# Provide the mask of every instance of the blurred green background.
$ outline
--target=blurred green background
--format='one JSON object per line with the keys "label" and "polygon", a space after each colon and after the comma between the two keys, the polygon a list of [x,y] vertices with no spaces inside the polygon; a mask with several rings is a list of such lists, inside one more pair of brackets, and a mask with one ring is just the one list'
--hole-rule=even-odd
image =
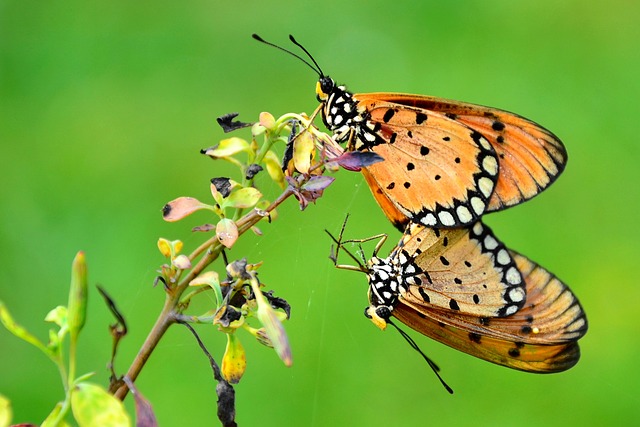
{"label": "blurred green background", "polygon": [[[637,307],[640,300],[638,230],[640,148],[636,128],[640,90],[640,3],[633,1],[394,1],[283,1],[91,1],[40,2],[0,0],[0,132],[2,175],[0,221],[0,296],[22,324],[44,339],[48,329],[42,319],[53,306],[66,303],[71,261],[77,250],[87,251],[91,283],[105,285],[127,318],[130,329],[115,366],[124,372],[154,321],[165,296],[152,283],[162,258],[156,248],[157,237],[184,240],[189,251],[203,239],[189,228],[211,220],[203,213],[176,224],[163,223],[159,210],[169,200],[185,194],[207,200],[209,178],[236,173],[226,163],[214,163],[197,152],[225,137],[214,118],[238,110],[241,119],[256,120],[259,113],[311,112],[315,107],[315,75],[304,65],[249,38],[253,32],[287,46],[287,34],[295,34],[329,74],[356,92],[393,91],[427,94],[504,108],[538,121],[563,138],[571,158],[563,177],[541,196],[519,207],[485,217],[502,241],[550,269],[570,285],[586,308],[591,328],[582,342],[582,362],[566,373],[544,376],[511,371],[473,358],[414,334],[421,347],[437,362],[456,393],[448,396],[422,359],[394,332],[381,332],[361,315],[367,303],[365,277],[333,268],[328,258],[330,242],[323,229],[338,230],[347,212],[353,215],[346,234],[357,238],[388,231],[394,243],[399,236],[381,214],[360,175],[341,172],[322,200],[302,213],[290,199],[261,237],[246,235],[229,256],[264,262],[260,278],[293,305],[292,319],[286,325],[293,347],[294,367],[285,369],[273,352],[241,335],[248,354],[248,370],[237,390],[237,419],[241,425],[281,426],[494,425],[631,425],[640,423]],[[214,385],[207,361],[185,328],[171,327],[136,383],[153,404],[161,426],[217,424]],[[0,328],[0,392],[12,399],[16,422],[40,422],[63,395],[56,369],[36,350]],[[90,317],[81,338],[80,372],[97,371],[95,380],[104,383],[111,342],[107,329],[112,320],[94,287],[90,290]],[[210,328],[198,329],[218,361],[224,349],[224,336]],[[261,189],[273,198],[278,190],[268,182]]]}

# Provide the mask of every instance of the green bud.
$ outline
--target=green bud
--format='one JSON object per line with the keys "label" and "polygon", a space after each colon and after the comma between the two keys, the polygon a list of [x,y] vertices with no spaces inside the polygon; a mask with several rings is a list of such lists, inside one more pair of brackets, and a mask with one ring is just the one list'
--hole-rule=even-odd
{"label": "green bud", "polygon": [[72,265],[72,273],[68,307],[68,318],[67,320],[70,334],[72,339],[76,339],[86,320],[87,294],[88,283],[87,276],[87,269],[84,252],[80,251],[76,256]]}

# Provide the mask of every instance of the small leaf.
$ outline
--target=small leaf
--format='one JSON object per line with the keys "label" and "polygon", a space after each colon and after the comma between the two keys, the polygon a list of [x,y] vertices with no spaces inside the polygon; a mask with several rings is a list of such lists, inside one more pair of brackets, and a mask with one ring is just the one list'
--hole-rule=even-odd
{"label": "small leaf", "polygon": [[220,325],[223,330],[236,329],[244,325],[245,321],[241,311],[238,309],[230,305],[223,306],[223,309],[219,310],[212,324]]}
{"label": "small leaf", "polygon": [[66,427],[69,425],[64,421],[56,422],[59,418],[64,405],[63,406],[63,402],[58,402],[54,408],[49,414],[46,419],[42,422],[41,427]]}
{"label": "small leaf", "polygon": [[217,191],[221,194],[223,198],[228,197],[232,189],[232,179],[225,177],[217,177],[211,179],[211,182],[214,186]]}
{"label": "small leaf", "polygon": [[169,222],[175,222],[191,214],[196,211],[204,209],[212,209],[211,205],[204,204],[192,197],[180,197],[165,205],[162,210],[163,212],[163,219]]}
{"label": "small leaf", "polygon": [[172,261],[172,265],[178,269],[183,270],[185,270],[191,268],[191,262],[187,256],[185,255],[179,255]]}
{"label": "small leaf", "polygon": [[345,153],[331,161],[336,163],[347,170],[354,171],[359,171],[363,168],[382,161],[385,159],[378,154],[373,152],[350,151]]}
{"label": "small leaf", "polygon": [[264,327],[267,335],[273,346],[275,351],[286,366],[292,366],[292,357],[290,345],[284,328],[278,317],[273,309],[262,293],[256,280],[251,280],[251,285],[254,292],[255,298],[258,306],[256,314],[257,318]]}
{"label": "small leaf", "polygon": [[266,299],[268,300],[272,307],[284,310],[286,320],[287,319],[290,318],[291,312],[291,308],[289,303],[284,299],[280,297],[273,295],[274,291],[272,290],[263,293]]}
{"label": "small leaf", "polygon": [[275,127],[276,122],[274,116],[271,114],[267,112],[261,112],[259,116],[259,121],[260,125],[261,125],[267,129],[271,129]]}
{"label": "small leaf", "polygon": [[180,253],[183,247],[183,242],[179,240],[170,241],[164,238],[159,238],[157,245],[162,255],[168,258],[172,258],[176,256],[176,255]]}
{"label": "small leaf", "polygon": [[226,133],[242,128],[252,126],[252,123],[246,123],[239,121],[233,121],[240,113],[229,113],[222,116],[216,119],[218,124],[222,127],[223,131]]}
{"label": "small leaf", "polygon": [[263,159],[263,163],[265,164],[268,173],[272,180],[278,184],[282,189],[286,188],[285,178],[279,160],[277,156],[273,151],[269,150],[265,155]]}
{"label": "small leaf", "polygon": [[266,128],[259,123],[257,122],[253,124],[251,131],[254,138],[265,133],[266,132]]}
{"label": "small leaf", "polygon": [[124,381],[134,397],[135,402],[136,420],[136,427],[157,427],[158,425],[157,420],[150,403],[144,397],[135,386],[133,382],[125,375]]}
{"label": "small leaf", "polygon": [[256,331],[255,336],[257,340],[260,344],[264,345],[270,348],[273,348],[273,344],[269,338],[264,327],[262,327]]}
{"label": "small leaf", "polygon": [[253,179],[257,174],[258,173],[264,169],[259,165],[254,163],[250,165],[246,169],[245,173],[245,177],[248,181],[249,180]]}
{"label": "small leaf", "polygon": [[88,288],[87,269],[84,252],[80,251],[76,256],[72,265],[72,273],[68,305],[67,321],[70,334],[72,340],[76,339],[84,325],[86,320],[87,296]]}
{"label": "small leaf", "polygon": [[220,220],[216,226],[216,235],[221,244],[230,249],[234,244],[238,237],[238,230],[236,225],[234,221],[225,217],[224,219]]}
{"label": "small leaf", "polygon": [[121,401],[99,386],[91,383],[78,383],[74,388],[71,395],[71,405],[74,416],[80,427],[94,427],[109,426],[118,427],[120,426],[127,427],[131,426],[131,421]]}
{"label": "small leaf", "polygon": [[262,196],[260,191],[253,187],[245,187],[237,190],[233,192],[227,197],[222,206],[224,207],[239,208],[250,208],[257,204]]}
{"label": "small leaf", "polygon": [[228,157],[243,151],[250,151],[250,147],[249,143],[242,139],[237,137],[233,137],[231,138],[222,140],[218,145],[202,150],[202,153],[209,156],[213,158],[219,158]]}
{"label": "small leaf", "polygon": [[312,135],[308,131],[303,131],[298,135],[293,144],[293,158],[295,169],[302,173],[308,173],[310,169],[313,156],[315,149],[315,144]]}
{"label": "small leaf", "polygon": [[58,306],[52,310],[45,316],[45,321],[53,323],[57,325],[62,328],[67,326],[67,316],[68,312],[66,307],[62,306]]}
{"label": "small leaf", "polygon": [[232,278],[235,279],[249,280],[251,277],[247,270],[248,263],[246,258],[242,258],[242,259],[231,262],[226,267],[227,274]]}
{"label": "small leaf", "polygon": [[245,351],[241,343],[234,333],[227,333],[227,344],[221,366],[221,372],[224,378],[231,384],[237,384],[240,380],[245,372],[247,363]]}
{"label": "small leaf", "polygon": [[0,427],[8,427],[12,419],[12,410],[10,402],[6,397],[0,394]]}
{"label": "small leaf", "polygon": [[320,192],[327,188],[330,184],[334,182],[335,178],[328,176],[314,176],[309,179],[309,181],[301,186],[302,190],[313,192]]}
{"label": "small leaf", "polygon": [[6,329],[17,337],[20,338],[42,350],[46,354],[50,356],[51,353],[44,344],[20,325],[16,323],[12,317],[2,301],[0,299],[0,322],[4,325]]}
{"label": "small leaf", "polygon": [[170,243],[167,239],[163,238],[159,238],[157,245],[162,255],[167,258],[171,257],[172,253],[172,248]]}
{"label": "small leaf", "polygon": [[211,287],[216,297],[216,306],[222,304],[223,299],[222,292],[220,286],[219,276],[217,272],[213,271],[208,271],[201,274],[190,282],[188,286],[198,286],[207,285]]}
{"label": "small leaf", "polygon": [[207,232],[211,231],[215,229],[215,225],[207,223],[202,225],[193,227],[192,230],[194,232]]}

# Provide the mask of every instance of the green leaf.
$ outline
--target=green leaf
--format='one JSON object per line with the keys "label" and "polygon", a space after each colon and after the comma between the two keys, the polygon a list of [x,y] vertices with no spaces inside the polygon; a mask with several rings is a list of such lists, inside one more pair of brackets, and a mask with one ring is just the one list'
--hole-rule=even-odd
{"label": "green leaf", "polygon": [[10,402],[7,398],[0,394],[0,427],[7,427],[11,423],[12,417],[12,410]]}
{"label": "green leaf", "polygon": [[71,405],[74,416],[80,427],[100,427],[104,426],[119,427],[127,427],[131,426],[131,421],[121,401],[99,386],[91,383],[78,383],[74,388],[71,395]]}
{"label": "green leaf", "polygon": [[262,196],[260,191],[253,187],[248,187],[244,188],[241,188],[231,193],[224,201],[222,207],[224,208],[228,207],[235,208],[250,208],[254,206],[259,201]]}
{"label": "green leaf", "polygon": [[31,344],[35,346],[41,350],[49,356],[53,356],[51,353],[43,343],[30,333],[24,328],[15,322],[13,318],[2,301],[0,301],[0,320],[7,330],[16,336]]}
{"label": "green leaf", "polygon": [[63,402],[58,402],[54,408],[43,422],[40,427],[67,427],[68,425],[64,420],[60,420],[60,413],[64,406]]}
{"label": "green leaf", "polygon": [[243,151],[251,152],[249,143],[242,139],[237,137],[233,137],[231,138],[222,140],[219,144],[213,147],[207,149],[203,151],[204,154],[214,158],[219,158],[228,157]]}
{"label": "green leaf", "polygon": [[88,287],[87,270],[86,262],[84,252],[81,251],[77,253],[72,265],[72,273],[70,290],[69,295],[67,322],[72,341],[76,339],[84,325],[86,320],[87,296]]}
{"label": "green leaf", "polygon": [[254,292],[255,298],[258,306],[256,314],[277,354],[287,367],[292,365],[292,356],[291,349],[286,332],[275,311],[266,299],[261,291],[257,280],[251,280],[251,285]]}
{"label": "green leaf", "polygon": [[213,271],[208,271],[201,274],[190,282],[188,286],[195,286],[206,285],[210,286],[213,290],[216,297],[216,306],[218,306],[222,303],[223,299],[222,292],[220,286],[219,276],[217,272]]}
{"label": "green leaf", "polygon": [[67,327],[67,314],[68,314],[66,306],[58,306],[51,311],[45,316],[45,321],[54,323],[60,327],[60,328]]}
{"label": "green leaf", "polygon": [[265,164],[267,171],[273,181],[277,183],[280,187],[282,189],[286,188],[286,183],[285,178],[280,161],[277,156],[273,151],[269,150],[265,155],[263,159],[263,163]]}

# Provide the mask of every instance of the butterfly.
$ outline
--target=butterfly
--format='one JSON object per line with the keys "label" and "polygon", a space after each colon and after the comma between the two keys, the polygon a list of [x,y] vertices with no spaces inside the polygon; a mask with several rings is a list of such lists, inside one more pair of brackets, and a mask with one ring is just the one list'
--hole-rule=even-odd
{"label": "butterfly", "polygon": [[254,34],[255,39],[284,51],[303,61],[320,76],[315,89],[324,123],[338,143],[346,143],[348,150],[373,151],[386,160],[361,169],[376,200],[389,220],[401,231],[408,222],[416,222],[431,227],[442,228],[466,226],[475,223],[484,213],[501,210],[532,198],[553,183],[564,169],[567,159],[565,147],[557,136],[541,126],[521,116],[499,109],[429,96],[391,93],[376,93],[354,94],[324,74],[309,52],[290,35],[290,40],[304,51],[316,67],[290,51],[268,42]]}
{"label": "butterfly", "polygon": [[[376,256],[385,239],[379,242],[372,257],[366,264],[360,263],[354,255],[349,254],[359,265],[338,267],[361,271],[367,275],[369,286],[369,305],[364,313],[380,328],[385,329],[392,316],[424,335],[458,350],[493,363],[522,371],[542,373],[560,372],[570,368],[578,362],[580,353],[577,341],[586,333],[588,326],[586,316],[577,298],[565,284],[545,269],[522,255],[508,249],[485,224],[479,221],[470,227],[454,229],[433,229],[414,222],[407,227],[400,242],[386,259]],[[333,258],[337,265],[337,251],[349,241],[341,241],[342,231],[339,238],[332,237],[338,246]]]}

